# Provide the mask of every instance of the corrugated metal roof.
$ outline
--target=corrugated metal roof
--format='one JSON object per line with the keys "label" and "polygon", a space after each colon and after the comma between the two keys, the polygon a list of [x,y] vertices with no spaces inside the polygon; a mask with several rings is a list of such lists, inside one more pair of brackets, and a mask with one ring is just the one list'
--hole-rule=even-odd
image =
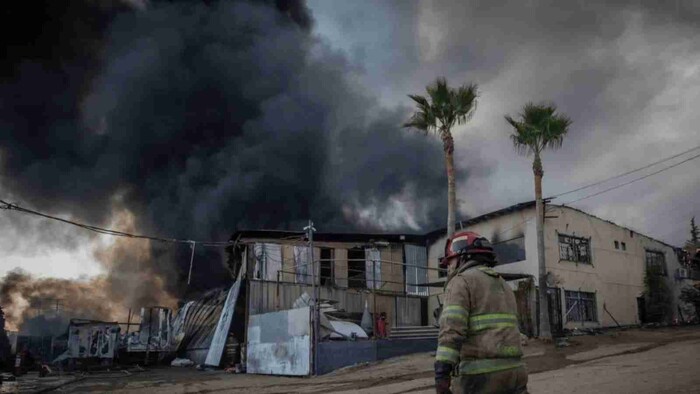
{"label": "corrugated metal roof", "polygon": [[[424,245],[446,234],[446,228],[440,228],[424,234],[402,234],[392,233],[388,234],[376,233],[314,233],[314,240],[322,242],[360,242],[383,241],[399,243],[406,243]],[[306,233],[299,231],[264,230],[243,230],[235,232],[231,237],[231,241],[243,238],[284,239],[303,239]],[[486,213],[469,219],[460,221],[455,224],[457,228],[470,226],[487,220],[534,207],[536,203],[535,200],[531,200]],[[675,249],[679,248],[639,232],[605,219],[603,219],[579,209],[568,206],[551,204],[550,206],[562,207],[571,209],[631,231]],[[545,203],[550,203],[553,198],[544,198]]]}

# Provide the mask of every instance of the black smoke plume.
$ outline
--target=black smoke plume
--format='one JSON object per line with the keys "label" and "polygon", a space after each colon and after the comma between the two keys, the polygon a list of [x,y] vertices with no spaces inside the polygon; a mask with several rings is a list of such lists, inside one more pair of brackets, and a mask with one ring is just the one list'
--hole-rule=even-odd
{"label": "black smoke plume", "polygon": [[[409,113],[407,108],[381,108],[375,99],[360,91],[344,58],[313,36],[313,18],[302,1],[73,1],[63,4],[47,0],[8,3],[3,10],[3,43],[9,55],[3,60],[0,92],[0,183],[3,194],[34,208],[101,226],[121,223],[120,228],[154,235],[199,240],[226,240],[235,229],[300,229],[310,217],[321,231],[423,230],[443,223],[446,178],[438,140],[399,128]],[[100,283],[108,298],[129,305],[163,301],[156,291],[181,296],[189,262],[189,247],[125,240],[98,254],[107,274]],[[197,247],[192,288],[202,289],[230,282],[220,250]],[[51,231],[29,236],[36,247],[51,242]],[[29,20],[14,32],[11,21]]]}

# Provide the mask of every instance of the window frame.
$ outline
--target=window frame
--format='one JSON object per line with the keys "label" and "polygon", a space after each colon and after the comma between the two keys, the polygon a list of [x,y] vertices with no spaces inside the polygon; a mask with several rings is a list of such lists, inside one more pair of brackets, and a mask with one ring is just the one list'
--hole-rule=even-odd
{"label": "window frame", "polygon": [[[525,243],[525,234],[516,237],[501,241],[493,243],[492,244],[493,249],[496,254],[497,260],[497,265],[504,265],[522,262],[527,260],[527,255]],[[517,260],[509,261],[506,262],[503,256],[507,254],[504,253],[504,248],[509,246],[513,246],[517,248],[516,255]]]}
{"label": "window frame", "polygon": [[[581,237],[557,232],[558,239],[559,261],[568,261],[572,262],[592,265],[591,244],[591,238]],[[585,254],[581,254],[581,246],[585,246]],[[561,242],[566,239],[569,242]],[[564,250],[568,251],[563,255]]]}
{"label": "window frame", "polygon": [[[565,288],[564,294],[566,310],[566,322],[591,323],[599,323],[599,320],[597,308],[597,294],[594,292],[590,292],[575,290],[566,290]],[[575,310],[576,314],[572,314]],[[584,309],[582,311],[582,304]],[[583,298],[582,295],[586,295]]]}
{"label": "window frame", "polygon": [[[364,290],[369,288],[367,281],[366,262],[366,252],[365,248],[356,247],[348,249],[347,262],[348,263],[347,270],[347,289],[353,289]],[[361,261],[358,257],[361,252],[362,257]]]}
{"label": "window frame", "polygon": [[[321,247],[319,250],[319,282],[321,286],[333,286],[336,284],[335,277],[335,248]],[[323,277],[322,274],[325,270],[329,271],[330,275],[326,277]],[[330,256],[328,259],[324,259],[324,252],[328,252]]]}
{"label": "window frame", "polygon": [[[650,256],[661,256],[661,271],[660,276],[668,276],[668,269],[664,252],[660,250],[652,249],[645,248],[645,267],[648,272],[651,266],[650,261]],[[651,261],[651,263],[656,263],[656,261]]]}

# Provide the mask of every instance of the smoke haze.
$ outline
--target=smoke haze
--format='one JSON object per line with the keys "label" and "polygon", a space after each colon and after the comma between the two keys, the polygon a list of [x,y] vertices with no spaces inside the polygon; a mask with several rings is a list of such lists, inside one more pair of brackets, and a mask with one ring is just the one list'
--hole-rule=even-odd
{"label": "smoke haze", "polygon": [[[51,2],[36,4],[43,18],[5,44],[15,49],[5,62],[0,90],[0,126],[5,136],[0,142],[0,183],[5,197],[45,212],[126,231],[197,240],[226,240],[234,230],[243,228],[300,229],[310,217],[325,231],[408,229],[415,231],[436,226],[443,221],[445,179],[439,141],[399,129],[408,112],[406,108],[384,108],[358,87],[345,57],[311,35],[313,17],[301,1],[215,1],[103,2],[75,1],[61,13]],[[182,294],[190,254],[187,246],[120,239],[94,252],[105,273],[100,278],[74,282],[37,279],[17,271],[6,277],[0,290],[10,323],[18,324],[32,310],[26,307],[42,297],[68,298],[78,317],[115,318],[129,307],[151,303],[172,304],[173,296]],[[24,232],[5,246],[23,250],[56,246],[79,249],[96,240],[90,233],[74,239],[56,224]],[[202,289],[230,282],[220,250],[198,247],[192,289]],[[1,226],[16,229],[38,219],[3,213]],[[34,8],[15,5],[5,14],[5,18],[31,17]]]}

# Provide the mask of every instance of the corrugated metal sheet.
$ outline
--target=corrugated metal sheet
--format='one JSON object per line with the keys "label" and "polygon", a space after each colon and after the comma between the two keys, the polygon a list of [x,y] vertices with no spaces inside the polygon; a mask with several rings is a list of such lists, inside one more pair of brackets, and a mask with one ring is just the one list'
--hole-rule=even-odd
{"label": "corrugated metal sheet", "polygon": [[209,292],[199,299],[191,302],[186,308],[181,309],[175,321],[181,320],[180,327],[176,333],[178,343],[177,354],[190,359],[198,364],[203,364],[205,360],[219,320],[228,292],[217,289]]}
{"label": "corrugated metal sheet", "polygon": [[421,326],[421,299],[414,297],[396,297],[396,326],[400,327],[405,326]]}
{"label": "corrugated metal sheet", "polygon": [[[250,301],[249,299],[250,314],[258,314],[292,308],[294,301],[300,297],[302,293],[306,292],[310,295],[314,294],[312,285],[286,283],[266,282],[251,280],[250,283]],[[320,287],[320,299],[331,299],[339,302],[338,308],[351,312],[361,313],[364,309],[364,301],[365,295],[360,293],[350,292],[346,289],[341,289],[325,287]]]}
{"label": "corrugated metal sheet", "polygon": [[215,331],[210,346],[205,362],[206,365],[215,366],[219,366],[221,362],[221,358],[225,347],[235,308],[236,302],[238,298],[241,282],[241,276],[240,272],[238,278],[229,291],[225,302]]}
{"label": "corrugated metal sheet", "polygon": [[429,296],[429,291],[427,287],[414,286],[418,284],[428,283],[428,269],[427,271],[428,262],[427,251],[425,247],[412,245],[408,245],[404,245],[404,251],[406,267],[406,292],[410,294]]}

